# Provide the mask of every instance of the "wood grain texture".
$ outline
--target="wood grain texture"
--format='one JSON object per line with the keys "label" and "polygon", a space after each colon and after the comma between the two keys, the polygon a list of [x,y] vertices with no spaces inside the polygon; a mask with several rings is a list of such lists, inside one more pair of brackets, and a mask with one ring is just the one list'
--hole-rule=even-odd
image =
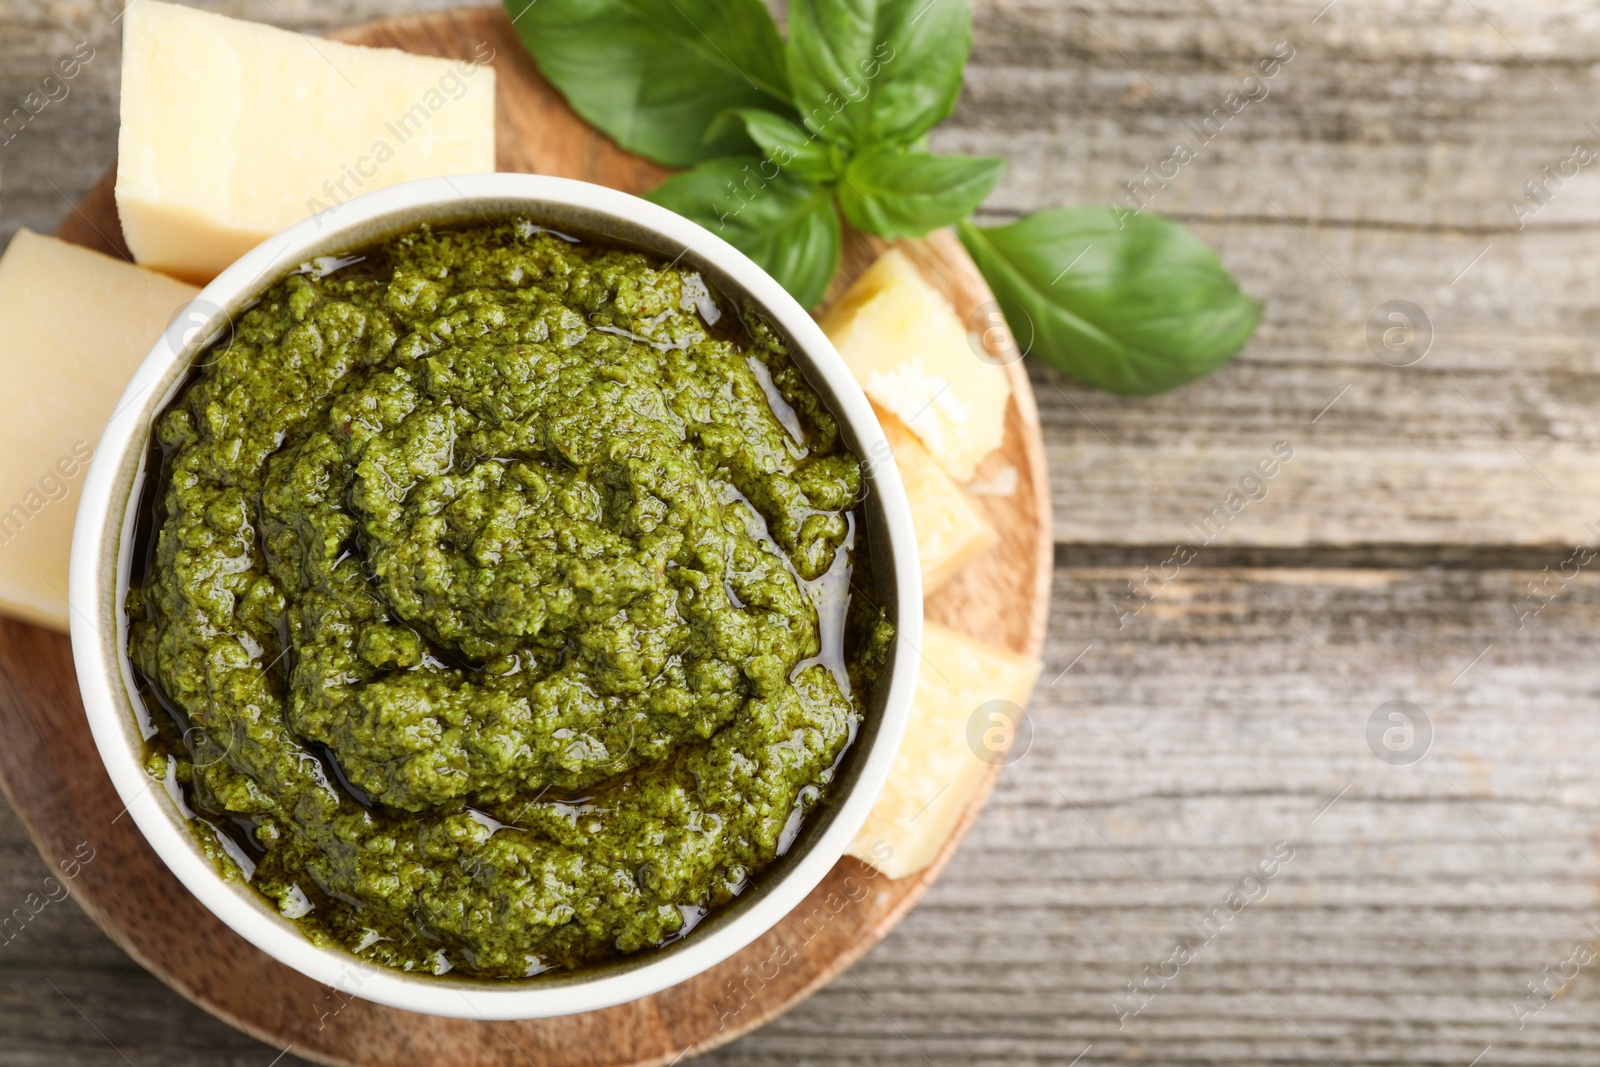
{"label": "wood grain texture", "polygon": [[[1032,368],[1050,462],[1057,558],[1045,671],[1029,713],[1037,731],[1030,754],[1007,772],[956,857],[916,910],[869,956],[794,1011],[703,1060],[719,1067],[935,1067],[1128,1064],[1322,1067],[1333,1064],[1600,1065],[1600,981],[1589,966],[1520,1029],[1510,1006],[1600,925],[1595,645],[1600,599],[1591,570],[1520,630],[1511,604],[1588,533],[1597,445],[1600,171],[1587,166],[1519,231],[1506,202],[1592,130],[1600,31],[1591,5],[1564,0],[1200,0],[974,0],[976,43],[957,114],[933,134],[935,150],[1001,153],[1011,164],[985,215],[996,222],[1046,206],[1108,200],[1206,116],[1276,42],[1292,41],[1297,56],[1151,204],[1190,223],[1268,309],[1254,342],[1221,373],[1167,397],[1124,402]],[[123,1065],[104,1034],[138,1064],[265,1066],[278,1054],[218,1024],[134,967],[77,911],[52,904],[23,938],[0,950],[0,1065]],[[0,104],[17,101],[80,36],[102,49],[72,97],[0,154],[0,239],[21,223],[50,231],[75,200],[115,152],[115,29],[81,2],[0,1]],[[1107,1004],[1279,839],[1299,849],[1272,888],[1121,1030]],[[1153,603],[1119,629],[1113,605],[1275,440],[1292,441],[1297,457]],[[1399,696],[1424,705],[1438,728],[1430,755],[1411,768],[1379,764],[1363,739],[1376,704]],[[1421,303],[1438,326],[1434,350],[1409,369],[1379,364],[1364,339],[1371,310],[1394,297]],[[229,0],[228,12],[318,31],[412,6],[409,1]],[[15,823],[0,821],[0,901],[21,899],[45,873]]]}
{"label": "wood grain texture", "polygon": [[[270,960],[202,910],[143,842],[102,773],[73,688],[70,652],[64,639],[23,625],[0,625],[0,727],[15,735],[16,743],[0,751],[0,785],[49,865],[74,873],[69,890],[82,907],[128,954],[184,996],[254,1037],[324,1063],[368,1067],[439,1062],[506,1067],[531,1058],[542,1064],[603,1067],[668,1063],[715,1047],[770,1020],[836,976],[885,935],[932,883],[988,795],[999,767],[993,768],[934,864],[915,875],[894,881],[846,857],[788,918],[725,963],[660,995],[586,1015],[522,1023],[446,1019],[388,1009],[335,991]],[[497,71],[498,169],[581,178],[638,193],[661,181],[667,171],[625,153],[581,122],[538,74],[500,8],[469,8],[393,19],[335,32],[342,40],[457,58],[491,56]],[[986,462],[985,472],[1011,471],[1016,491],[981,500],[1003,536],[1000,548],[978,559],[928,604],[930,616],[1028,656],[1042,651],[1052,561],[1047,486],[1037,414],[1022,366],[1010,366],[1014,389],[1005,442]],[[900,244],[964,318],[993,297],[952,233]],[[69,214],[58,231],[63,237],[124,257],[109,172]],[[889,245],[852,233],[846,262],[830,292],[834,298]],[[73,856],[94,856],[78,872]]]}

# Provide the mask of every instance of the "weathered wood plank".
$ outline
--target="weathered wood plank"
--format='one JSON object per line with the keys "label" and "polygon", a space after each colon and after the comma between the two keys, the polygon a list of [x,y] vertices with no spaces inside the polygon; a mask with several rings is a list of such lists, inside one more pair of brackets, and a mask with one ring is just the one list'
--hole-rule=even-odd
{"label": "weathered wood plank", "polygon": [[[1254,461],[1280,440],[1296,449],[1266,501],[1246,509],[1216,538],[1219,543],[1291,545],[1402,541],[1455,544],[1554,544],[1585,537],[1599,483],[1593,461],[1600,435],[1593,411],[1600,389],[1592,333],[1594,261],[1589,231],[1540,232],[1489,242],[1480,236],[1307,227],[1305,232],[1354,282],[1347,287],[1293,229],[1202,224],[1195,228],[1218,245],[1250,291],[1268,293],[1268,309],[1256,340],[1234,364],[1178,392],[1155,398],[1123,399],[1076,387],[1043,367],[1033,371],[1050,461],[1058,541],[1108,542],[1126,539],[1130,520],[1145,541],[1186,540],[1185,527],[1215,507]],[[1366,323],[1375,308],[1393,298],[1421,305],[1432,322],[1432,349],[1413,366],[1381,363],[1368,345]],[[1489,244],[1489,250],[1453,288],[1449,281]],[[1289,287],[1273,277],[1305,279]]]}
{"label": "weathered wood plank", "polygon": [[[1166,187],[1152,186],[1155,210],[1184,215],[1280,221],[1267,196],[1290,216],[1414,229],[1438,226],[1504,229],[1517,223],[1505,202],[1580,139],[1596,142],[1588,103],[1597,38],[1592,12],[1578,4],[1488,4],[1377,2],[1226,3],[1062,4],[1047,0],[988,4],[978,21],[978,46],[957,120],[940,133],[950,146],[1003,154],[1013,161],[1012,174],[990,206],[1010,210],[1114,198],[1170,154],[1180,138],[1197,154]],[[1600,211],[1600,181],[1586,170],[1537,215],[1539,225],[1595,220]],[[1246,84],[1256,62],[1283,44],[1274,77]],[[1231,90],[1249,101],[1217,114]]]}
{"label": "weathered wood plank", "polygon": [[[1079,5],[1004,3],[979,20],[979,49],[957,119],[940,132],[939,148],[1006,155],[1013,165],[987,212],[996,222],[1042,205],[1133,200],[1122,187],[1169,157],[1178,138],[1198,153],[1172,180],[1147,183],[1138,201],[1188,219],[1268,308],[1261,330],[1235,366],[1171,396],[1129,402],[1064,385],[1042,369],[1034,375],[1050,446],[1060,541],[1118,541],[1131,518],[1147,540],[1185,540],[1184,525],[1213,508],[1242,468],[1276,439],[1301,449],[1276,502],[1229,526],[1218,542],[1267,545],[1359,543],[1372,540],[1533,544],[1576,540],[1591,519],[1594,381],[1592,228],[1600,217],[1600,166],[1546,187],[1549,206],[1520,221],[1507,204],[1581,140],[1600,146],[1588,109],[1591,58],[1600,39],[1577,10],[1548,6],[1337,4],[1313,24],[1320,5]],[[1385,366],[1370,351],[1366,324],[1378,305],[1397,298],[1417,302],[1432,320],[1433,348],[1415,367]],[[1211,131],[1200,125],[1280,41],[1296,50],[1274,77],[1245,90],[1256,98]]]}

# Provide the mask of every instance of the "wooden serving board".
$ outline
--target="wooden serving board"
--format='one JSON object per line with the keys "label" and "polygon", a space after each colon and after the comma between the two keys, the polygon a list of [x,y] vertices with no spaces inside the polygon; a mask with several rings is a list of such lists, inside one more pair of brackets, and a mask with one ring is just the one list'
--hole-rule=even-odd
{"label": "wooden serving board", "polygon": [[[544,1021],[491,1023],[419,1015],[344,996],[268,958],[207,913],[167,870],[128,818],[99,762],[80,703],[66,637],[21,623],[0,621],[0,786],[52,868],[86,843],[95,856],[68,885],[79,904],[112,939],[151,972],[204,1009],[279,1049],[319,1062],[362,1067],[451,1064],[463,1067],[600,1067],[673,1063],[727,1042],[787,1010],[856,961],[902,918],[947,862],[991,790],[997,770],[990,773],[933,866],[907,879],[891,880],[852,858],[843,858],[794,914],[731,960],[692,980],[649,998],[598,1012]],[[343,41],[467,59],[486,41],[498,72],[498,169],[567,176],[640,193],[668,172],[621,149],[577,118],[526,57],[503,10],[476,8],[376,22],[339,33]],[[979,497],[1002,541],[928,601],[928,618],[1033,657],[1043,644],[1052,560],[1046,473],[1037,414],[1026,374],[1016,362],[1007,368],[1014,386],[1004,445],[980,470],[979,479],[1016,485],[1010,494]],[[993,298],[953,234],[944,232],[905,245],[931,282],[943,290],[964,318]],[[108,173],[60,227],[63,238],[126,258]],[[886,242],[851,233],[830,302],[886,247]]]}

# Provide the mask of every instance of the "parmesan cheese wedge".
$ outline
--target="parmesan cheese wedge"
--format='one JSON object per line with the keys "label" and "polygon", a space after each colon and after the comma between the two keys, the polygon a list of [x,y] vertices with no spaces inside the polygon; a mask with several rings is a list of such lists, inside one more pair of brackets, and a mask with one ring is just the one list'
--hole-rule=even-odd
{"label": "parmesan cheese wedge", "polygon": [[897,879],[927,868],[947,841],[998,752],[990,752],[989,740],[996,727],[1017,726],[993,709],[1000,706],[1018,717],[1042,666],[1039,662],[977,641],[930,622],[924,628],[921,666],[908,730],[887,785],[848,852]]}
{"label": "parmesan cheese wedge", "polygon": [[[125,8],[121,112],[116,199],[127,243],[138,262],[195,282],[206,282],[250,248],[295,222],[332,210],[355,195],[413,179],[494,170],[494,71],[478,64],[337,43],[155,0],[134,0]],[[495,52],[485,43],[479,57],[486,63]]]}
{"label": "parmesan cheese wedge", "polygon": [[930,594],[947,582],[972,559],[996,545],[999,536],[964,491],[945,472],[919,442],[894,417],[880,412],[880,420],[906,491],[919,551],[925,596]]}
{"label": "parmesan cheese wedge", "polygon": [[7,414],[0,428],[0,530],[0,612],[64,631],[68,626],[68,562],[79,487],[96,444],[133,372],[175,315],[198,292],[193,287],[75,245],[21,229],[0,259],[0,410]]}
{"label": "parmesan cheese wedge", "polygon": [[1002,443],[1010,384],[1004,369],[980,357],[951,305],[897,248],[888,250],[862,275],[822,320],[822,326],[870,399],[900,419],[957,482],[969,482],[979,462]]}

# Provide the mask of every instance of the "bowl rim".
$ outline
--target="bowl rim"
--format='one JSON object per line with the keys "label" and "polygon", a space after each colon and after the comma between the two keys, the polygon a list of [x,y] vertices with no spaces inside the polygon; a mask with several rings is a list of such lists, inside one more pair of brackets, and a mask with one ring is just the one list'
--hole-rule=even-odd
{"label": "bowl rim", "polygon": [[[522,174],[483,174],[421,179],[367,193],[293,225],[244,254],[186,304],[137,369],[100,439],[82,489],[72,541],[69,587],[70,633],[80,692],[97,749],[128,814],[166,866],[207,909],[256,948],[313,980],[380,1004],[421,1013],[474,1020],[538,1019],[601,1009],[660,992],[716,966],[775,926],[826,877],[860,829],[889,776],[909,719],[922,634],[922,593],[917,549],[906,495],[878,418],[844,362],[815,321],[774,279],[726,241],[688,219],[627,193],[572,179]],[[141,493],[152,419],[185,383],[192,358],[249,302],[314,256],[348,251],[429,220],[439,223],[481,215],[486,222],[520,211],[539,221],[574,215],[606,222],[629,241],[678,253],[752,300],[791,344],[791,356],[825,399],[864,465],[877,580],[898,633],[875,698],[878,722],[854,741],[853,774],[828,801],[825,825],[797,858],[757,887],[750,901],[727,904],[713,926],[662,951],[591,974],[500,982],[400,972],[358,958],[340,946],[318,946],[246,882],[226,879],[201,850],[172,793],[144,771],[142,703],[134,694],[122,600],[127,588],[133,533],[131,520]]]}

